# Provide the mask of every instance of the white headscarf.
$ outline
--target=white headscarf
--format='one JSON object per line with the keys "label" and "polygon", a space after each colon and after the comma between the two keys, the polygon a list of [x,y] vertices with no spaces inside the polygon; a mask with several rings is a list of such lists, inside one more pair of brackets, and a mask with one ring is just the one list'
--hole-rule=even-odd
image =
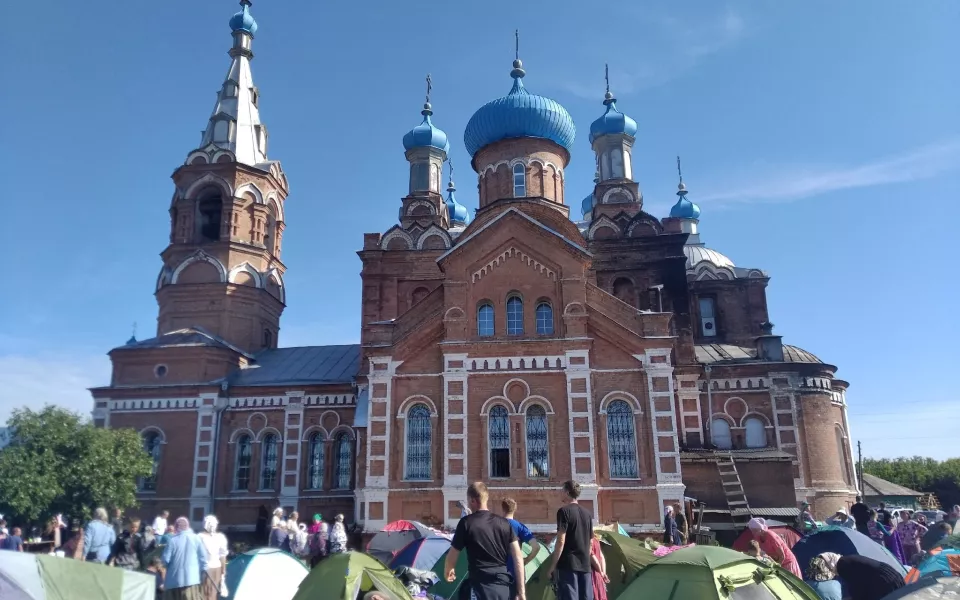
{"label": "white headscarf", "polygon": [[207,532],[211,534],[215,533],[217,529],[218,525],[218,520],[215,516],[211,514],[206,516],[203,521],[203,529]]}
{"label": "white headscarf", "polygon": [[767,531],[767,526],[765,520],[762,518],[752,518],[748,523],[748,527],[753,534]]}

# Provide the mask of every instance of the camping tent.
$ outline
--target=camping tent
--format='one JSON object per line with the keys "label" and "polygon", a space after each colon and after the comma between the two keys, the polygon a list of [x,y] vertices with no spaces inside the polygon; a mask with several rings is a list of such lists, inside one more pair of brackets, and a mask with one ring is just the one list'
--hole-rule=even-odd
{"label": "camping tent", "polygon": [[877,543],[867,536],[853,529],[834,526],[828,526],[813,533],[803,538],[793,546],[792,550],[802,571],[806,570],[812,558],[824,552],[833,552],[843,556],[856,555],[865,556],[889,565],[902,575],[906,574],[905,569],[893,555],[882,545]]}
{"label": "camping tent", "polygon": [[926,557],[915,567],[910,570],[905,579],[909,583],[917,581],[924,576],[947,577],[951,576],[956,577],[960,577],[960,550],[952,548],[943,549],[938,548],[930,551]]}
{"label": "camping tent", "polygon": [[431,570],[439,558],[445,554],[452,543],[444,537],[427,537],[412,541],[399,551],[389,563],[389,567],[395,570],[403,566],[412,567],[416,569]]}
{"label": "camping tent", "polygon": [[[334,553],[319,563],[300,584],[299,589],[292,600],[354,600],[360,598],[369,591],[378,590],[390,595],[392,600],[413,600],[404,586],[385,565],[371,556],[358,552]],[[274,598],[271,594],[262,598]]]}
{"label": "camping tent", "polygon": [[940,578],[925,576],[919,580],[904,587],[883,598],[883,600],[945,600],[960,597],[960,577],[948,577]]}
{"label": "camping tent", "polygon": [[820,600],[811,588],[788,572],[778,567],[769,567],[756,559],[730,549],[708,546],[692,546],[672,553],[652,563],[642,570],[622,594],[621,598],[641,598],[651,600]]}
{"label": "camping tent", "polygon": [[230,561],[227,566],[226,579],[230,600],[254,600],[267,597],[278,600],[290,600],[295,595],[302,580],[308,575],[309,571],[302,562],[290,554],[275,548],[261,548],[244,553]]}
{"label": "camping tent", "polygon": [[[627,588],[642,568],[655,561],[654,553],[641,541],[607,530],[598,530],[601,537],[601,549],[603,553],[610,582],[607,587],[608,599],[614,600]],[[550,581],[546,579],[545,573],[538,569],[529,577],[526,590],[528,600],[555,600],[555,594]]]}
{"label": "camping tent", "polygon": [[[445,598],[454,598],[467,575],[467,551],[460,552],[455,567],[456,578],[454,582],[446,582],[444,576],[444,568],[447,552],[442,555],[433,566],[431,570],[441,578],[439,582],[429,589],[429,593]],[[535,558],[525,565],[526,582],[530,582],[531,578],[543,563],[550,555],[544,545],[540,543],[540,548]],[[526,558],[532,549],[528,544],[522,544],[521,548]],[[527,599],[533,598],[528,594]]]}
{"label": "camping tent", "polygon": [[153,600],[157,581],[153,575],[133,572],[106,566],[47,555],[38,555],[6,551],[0,554],[0,597],[4,600],[72,600],[80,598],[84,600]]}
{"label": "camping tent", "polygon": [[[788,526],[769,526],[769,531],[776,533],[786,542],[787,547],[791,548],[803,537],[795,528]],[[748,527],[736,539],[732,545],[732,549],[737,551],[744,552],[750,548],[750,541],[754,539],[754,536]]]}
{"label": "camping tent", "polygon": [[385,564],[389,563],[397,553],[411,542],[421,538],[440,537],[450,540],[450,536],[416,521],[401,520],[392,522],[387,525],[371,539],[366,549],[367,553],[377,558]]}

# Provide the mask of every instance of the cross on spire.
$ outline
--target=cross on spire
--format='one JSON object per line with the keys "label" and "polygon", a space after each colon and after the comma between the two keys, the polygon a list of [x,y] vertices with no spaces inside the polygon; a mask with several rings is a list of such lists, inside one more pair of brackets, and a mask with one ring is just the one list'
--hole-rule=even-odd
{"label": "cross on spire", "polygon": [[453,159],[448,159],[449,171],[449,180],[452,184],[453,181],[454,175],[454,166],[452,160]]}
{"label": "cross on spire", "polygon": [[515,29],[515,59],[519,61],[519,29]]}
{"label": "cross on spire", "polygon": [[430,98],[432,90],[432,79],[430,74],[428,73],[426,77],[426,103],[430,104]]}
{"label": "cross on spire", "polygon": [[678,154],[677,159],[677,166],[679,179],[679,183],[682,184],[683,182],[681,166],[681,160]]}
{"label": "cross on spire", "polygon": [[605,75],[606,89],[606,93],[609,94],[610,92],[609,65],[605,63]]}

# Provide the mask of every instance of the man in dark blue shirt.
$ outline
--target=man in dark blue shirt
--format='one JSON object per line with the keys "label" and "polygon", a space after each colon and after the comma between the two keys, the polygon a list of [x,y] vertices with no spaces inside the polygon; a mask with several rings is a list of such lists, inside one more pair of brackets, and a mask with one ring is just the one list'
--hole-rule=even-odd
{"label": "man in dark blue shirt", "polygon": [[[524,566],[536,558],[540,548],[539,542],[527,526],[515,519],[515,513],[517,509],[517,502],[512,498],[507,498],[502,501],[501,506],[504,518],[509,522],[514,533],[518,541],[521,545],[525,543],[529,545],[531,549],[529,554],[524,559]],[[516,586],[516,582],[520,579],[526,580],[525,573],[518,575],[514,572],[515,567],[512,560],[507,560],[507,569],[514,580],[514,584],[511,590],[511,599],[517,595]]]}
{"label": "man in dark blue shirt", "polygon": [[21,552],[23,552],[23,543],[21,529],[15,526],[11,531],[11,533],[0,542],[0,549]]}

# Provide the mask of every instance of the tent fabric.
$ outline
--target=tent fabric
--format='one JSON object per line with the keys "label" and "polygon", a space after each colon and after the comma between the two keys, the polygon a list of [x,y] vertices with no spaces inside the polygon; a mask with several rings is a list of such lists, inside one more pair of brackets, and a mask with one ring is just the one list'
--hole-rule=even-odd
{"label": "tent fabric", "polygon": [[[375,589],[390,595],[392,600],[413,600],[403,585],[384,564],[371,556],[358,552],[347,552],[332,555],[320,562],[301,583],[293,600],[355,600],[362,597],[366,593]],[[272,595],[261,597],[273,599]]]}
{"label": "tent fabric", "polygon": [[416,521],[408,521],[402,520],[389,523],[371,539],[366,548],[366,552],[386,564],[390,563],[398,552],[416,539],[438,537],[449,540],[453,538],[450,536]]}
{"label": "tent fabric", "polygon": [[290,600],[295,595],[300,584],[307,576],[309,572],[307,568],[299,559],[288,553],[275,548],[260,548],[244,553],[227,563],[226,580],[230,600],[256,600],[262,598],[271,598],[271,600]]}
{"label": "tent fabric", "polygon": [[944,577],[938,578],[930,576],[925,576],[883,598],[883,600],[950,600],[960,597],[960,577]]}
{"label": "tent fabric", "polygon": [[938,548],[931,551],[917,566],[910,570],[905,579],[909,583],[917,581],[922,577],[929,576],[960,577],[960,550],[951,548],[945,549]]}
{"label": "tent fabric", "polygon": [[643,598],[647,600],[820,600],[811,588],[788,572],[778,567],[770,567],[744,554],[725,548],[701,546],[695,546],[676,551],[652,563],[640,572],[634,580],[622,593],[621,598]]}
{"label": "tent fabric", "polygon": [[79,598],[86,600],[153,600],[155,592],[155,579],[153,575],[131,572],[103,565],[72,560],[54,556],[4,552],[0,561],[0,598],[14,600],[73,600]]}
{"label": "tent fabric", "polygon": [[[792,527],[786,526],[771,526],[768,531],[776,533],[786,542],[788,548],[792,548],[803,537],[798,531]],[[749,549],[751,540],[755,539],[751,532],[747,527],[736,539],[732,545],[732,549],[740,552],[744,552]]]}
{"label": "tent fabric", "polygon": [[944,530],[937,524],[929,528],[928,532],[921,538],[921,549],[926,551],[936,547],[955,547],[960,548],[960,535],[955,534],[950,536],[944,536]]}
{"label": "tent fabric", "polygon": [[[466,550],[460,552],[455,566],[456,578],[454,582],[445,581],[444,565],[449,549],[437,561],[430,570],[434,572],[440,577],[440,581],[430,588],[427,592],[445,598],[455,598],[460,587],[466,578],[468,566]],[[550,553],[542,543],[535,558],[525,565],[525,577],[529,587],[531,581],[535,574],[549,557]],[[529,556],[532,549],[528,544],[522,544],[521,548],[525,557]],[[528,592],[528,600],[533,598]]]}
{"label": "tent fabric", "polygon": [[394,570],[404,566],[425,570],[431,570],[439,558],[445,554],[452,544],[449,540],[439,537],[431,537],[429,538],[421,538],[410,543],[398,552],[389,563],[389,567]]}
{"label": "tent fabric", "polygon": [[894,556],[882,545],[877,543],[867,536],[853,529],[833,526],[828,526],[813,533],[803,538],[793,546],[792,550],[802,571],[806,570],[812,558],[824,552],[833,552],[842,556],[859,555],[874,559],[889,565],[902,575],[906,575],[906,570]]}

